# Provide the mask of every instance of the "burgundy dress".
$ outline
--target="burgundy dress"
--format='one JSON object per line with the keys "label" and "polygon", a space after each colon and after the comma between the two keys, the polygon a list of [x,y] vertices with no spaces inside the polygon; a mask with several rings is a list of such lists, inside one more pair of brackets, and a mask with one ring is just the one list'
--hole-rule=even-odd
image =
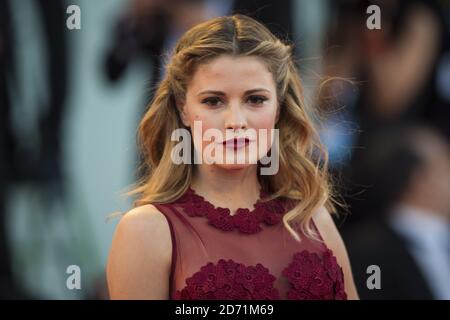
{"label": "burgundy dress", "polygon": [[[172,263],[170,279],[170,299],[208,299],[231,300],[252,299],[256,300],[275,299],[346,299],[342,269],[337,263],[336,258],[324,243],[302,236],[302,242],[297,242],[283,225],[282,216],[296,204],[290,199],[279,198],[265,202],[259,200],[254,206],[254,210],[239,209],[232,216],[229,209],[216,207],[189,188],[183,196],[174,202],[166,204],[155,204],[156,208],[164,214],[169,224],[172,240]],[[261,192],[260,200],[267,196],[266,192]],[[313,229],[317,229],[312,221]]]}

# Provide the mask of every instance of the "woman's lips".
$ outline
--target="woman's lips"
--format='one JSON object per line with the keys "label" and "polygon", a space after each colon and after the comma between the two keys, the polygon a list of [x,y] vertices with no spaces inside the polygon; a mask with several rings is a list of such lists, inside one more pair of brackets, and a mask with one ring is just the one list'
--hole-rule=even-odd
{"label": "woman's lips", "polygon": [[250,143],[250,140],[247,138],[233,138],[235,139],[230,139],[223,142],[223,145],[227,148],[238,149],[242,148],[246,146]]}

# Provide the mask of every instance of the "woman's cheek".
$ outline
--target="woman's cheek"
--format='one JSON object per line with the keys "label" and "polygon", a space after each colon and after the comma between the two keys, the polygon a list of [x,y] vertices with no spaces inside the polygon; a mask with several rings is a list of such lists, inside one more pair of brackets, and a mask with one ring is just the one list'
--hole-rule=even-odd
{"label": "woman's cheek", "polygon": [[205,140],[202,138],[206,136],[206,132],[211,129],[220,130],[220,127],[216,123],[211,121],[208,117],[208,119],[206,119],[198,115],[194,117],[196,123],[192,123],[193,129],[193,133],[194,145],[197,150],[200,151],[200,147],[203,151],[210,143],[213,143],[208,139]]}
{"label": "woman's cheek", "polygon": [[273,144],[273,140],[277,138],[277,136],[275,133],[275,118],[271,116],[263,117],[254,122],[254,129],[256,129],[257,133],[258,153],[260,158],[267,154]]}

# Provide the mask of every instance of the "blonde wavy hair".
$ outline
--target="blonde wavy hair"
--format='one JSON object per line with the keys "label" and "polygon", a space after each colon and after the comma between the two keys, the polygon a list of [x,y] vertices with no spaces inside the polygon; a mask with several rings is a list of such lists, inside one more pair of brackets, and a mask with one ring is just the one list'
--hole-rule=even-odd
{"label": "blonde wavy hair", "polygon": [[304,105],[301,81],[293,57],[293,45],[283,42],[272,34],[266,27],[252,18],[242,15],[233,15],[212,19],[197,25],[186,32],[178,42],[166,65],[165,76],[160,82],[152,100],[138,127],[138,145],[142,158],[142,163],[139,169],[145,171],[126,195],[139,195],[134,202],[134,207],[149,203],[169,203],[178,199],[189,188],[193,174],[193,164],[174,164],[171,158],[171,152],[177,141],[171,141],[171,134],[176,129],[185,127],[181,121],[176,102],[185,100],[187,85],[198,65],[205,63],[221,55],[244,56],[255,56],[264,60],[274,78],[280,110],[279,120],[275,126],[279,131],[279,169],[276,175],[258,175],[261,187],[272,194],[271,198],[284,197],[299,200],[295,207],[284,215],[283,223],[292,236],[300,242],[300,237],[291,224],[300,224],[301,230],[307,237],[319,239],[310,222],[313,215],[318,208],[324,206],[331,212],[336,212],[328,172],[328,154],[321,144],[313,122],[314,114]]}

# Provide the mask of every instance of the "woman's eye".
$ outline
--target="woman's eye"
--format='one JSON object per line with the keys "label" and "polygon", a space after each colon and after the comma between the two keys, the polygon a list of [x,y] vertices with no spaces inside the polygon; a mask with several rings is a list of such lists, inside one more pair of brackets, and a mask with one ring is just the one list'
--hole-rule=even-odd
{"label": "woman's eye", "polygon": [[248,102],[250,102],[252,104],[261,104],[265,101],[268,100],[266,97],[262,96],[249,96],[248,98]]}
{"label": "woman's eye", "polygon": [[205,104],[209,106],[216,106],[220,104],[221,103],[221,99],[217,97],[209,97],[211,98],[207,98],[202,101],[203,104]]}

